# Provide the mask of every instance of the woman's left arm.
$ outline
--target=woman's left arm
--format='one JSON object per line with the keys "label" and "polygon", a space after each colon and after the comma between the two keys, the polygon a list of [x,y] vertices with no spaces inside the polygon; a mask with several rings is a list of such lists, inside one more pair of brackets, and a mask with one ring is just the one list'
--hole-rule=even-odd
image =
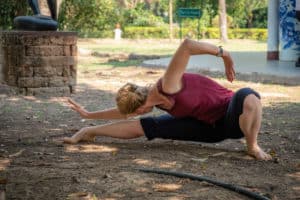
{"label": "woman's left arm", "polygon": [[184,72],[188,63],[190,56],[195,55],[207,54],[216,56],[218,55],[223,58],[227,79],[232,82],[234,78],[235,73],[233,67],[233,62],[231,57],[228,51],[224,50],[220,56],[219,53],[221,49],[215,45],[205,42],[199,42],[188,39],[185,39],[179,47],[175,53],[162,79],[162,87],[163,91],[170,94],[175,93],[180,90],[182,86],[181,79]]}

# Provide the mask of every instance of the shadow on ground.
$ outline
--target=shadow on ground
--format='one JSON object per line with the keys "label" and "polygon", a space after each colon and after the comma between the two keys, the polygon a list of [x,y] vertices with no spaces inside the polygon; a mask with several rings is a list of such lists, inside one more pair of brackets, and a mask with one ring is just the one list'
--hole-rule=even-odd
{"label": "shadow on ground", "polygon": [[[66,98],[50,98],[26,97],[10,94],[1,94],[0,126],[0,195],[5,193],[7,199],[115,199],[249,199],[243,196],[219,187],[203,182],[199,182],[160,175],[140,173],[134,169],[137,167],[161,168],[209,176],[227,182],[236,184],[271,198],[286,199],[295,199],[299,197],[299,173],[300,169],[299,146],[300,103],[284,102],[275,102],[264,108],[264,119],[260,139],[260,145],[274,156],[274,160],[266,162],[256,161],[245,155],[244,143],[234,140],[228,140],[218,144],[210,144],[165,140],[155,140],[148,142],[144,137],[132,140],[122,140],[98,137],[95,143],[83,143],[75,145],[66,145],[59,142],[59,138],[71,135],[82,127],[103,124],[110,121],[83,120],[67,107]],[[95,110],[107,108],[113,106],[114,90],[103,90],[92,87],[88,84],[80,83],[76,94],[71,97],[79,102],[89,110]]]}

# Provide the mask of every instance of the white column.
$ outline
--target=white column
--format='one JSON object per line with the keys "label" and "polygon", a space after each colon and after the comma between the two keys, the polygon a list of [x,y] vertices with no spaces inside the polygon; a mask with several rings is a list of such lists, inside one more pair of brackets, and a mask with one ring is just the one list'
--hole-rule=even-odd
{"label": "white column", "polygon": [[280,50],[279,55],[279,59],[285,61],[296,61],[298,58],[300,51],[300,24],[298,20],[296,18],[295,5],[296,7],[296,0],[280,0],[279,17],[279,34],[280,40],[279,44]]}
{"label": "white column", "polygon": [[269,0],[268,3],[268,31],[267,50],[267,59],[270,60],[278,60],[279,50],[279,31],[278,27],[279,23],[278,21],[279,17],[279,0]]}

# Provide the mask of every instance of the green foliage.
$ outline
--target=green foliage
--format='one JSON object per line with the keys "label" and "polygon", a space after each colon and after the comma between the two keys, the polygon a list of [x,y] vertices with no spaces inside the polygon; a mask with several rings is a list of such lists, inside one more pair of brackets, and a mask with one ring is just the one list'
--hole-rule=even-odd
{"label": "green foliage", "polygon": [[115,1],[109,0],[67,0],[62,3],[59,17],[60,27],[61,30],[78,31],[80,36],[87,37],[104,37],[111,34],[115,26],[115,24],[119,22],[120,17],[120,13],[117,8]]}
{"label": "green foliage", "polygon": [[[127,27],[124,31],[124,37],[127,38],[168,38],[169,36],[169,30],[167,26],[157,27],[135,27],[131,26],[133,27]],[[228,29],[228,35],[229,39],[249,39],[265,41],[267,40],[267,29],[247,29],[243,28],[245,29]],[[200,38],[215,39],[219,39],[219,29],[217,28],[207,28],[206,30],[201,32]],[[188,28],[184,28],[182,29],[183,35],[184,37],[188,37],[190,38],[197,39],[197,31],[196,29],[192,30]],[[176,37],[179,38],[179,29],[177,26],[174,30],[175,34]]]}
{"label": "green foliage", "polygon": [[124,11],[124,19],[125,25],[142,26],[159,26],[163,24],[164,24],[163,20],[164,19],[160,17],[155,15],[154,14],[151,10],[147,9],[149,10],[146,9],[146,4],[144,3],[140,3],[133,9],[128,9]]}
{"label": "green foliage", "polygon": [[140,27],[128,26],[124,31],[124,37],[127,38],[133,38],[137,39],[144,38],[168,38],[169,36],[169,31],[168,26],[154,27]]}
{"label": "green foliage", "polygon": [[[236,28],[234,29],[228,29],[228,38],[231,39],[251,39],[255,40],[266,41],[267,39],[267,29],[257,29],[251,28],[253,29],[241,28]],[[219,39],[219,29],[217,28],[208,28],[207,32],[205,34],[206,38],[215,39]]]}
{"label": "green foliage", "polygon": [[27,4],[27,0],[1,0],[0,7],[0,30],[8,30],[13,28],[13,21],[16,16],[20,16],[30,14],[30,8]]}
{"label": "green foliage", "polygon": [[[212,20],[212,27],[219,27],[219,15],[216,15]],[[232,28],[234,28],[233,23],[233,18],[231,16],[227,15],[227,20],[226,18],[227,22],[227,27]]]}
{"label": "green foliage", "polygon": [[[169,5],[169,0],[155,0],[144,3],[138,3],[136,7],[120,7],[117,0],[64,0],[61,6],[59,18],[59,30],[72,31],[77,31],[80,37],[113,37],[113,33],[116,23],[120,23],[124,32],[123,36],[130,37],[137,35],[142,38],[144,37],[148,38],[153,37],[155,38],[168,37]],[[228,19],[227,17],[228,28],[247,28],[251,27],[262,28],[267,28],[267,0],[226,0]],[[175,23],[179,21],[177,14],[177,10],[182,7],[191,8],[200,8],[203,14],[200,20],[200,27],[201,37],[208,37],[219,38],[218,30],[214,31],[208,27],[218,27],[218,0],[173,0],[173,14]],[[32,15],[32,12],[28,4],[27,0],[1,0],[0,7],[0,30],[4,29],[8,30],[13,28],[13,20],[16,16],[25,15]],[[183,35],[197,39],[198,19],[182,19],[183,29]],[[229,38],[235,37],[240,38],[246,37],[265,38],[265,34],[258,31],[254,33],[249,33],[237,31],[228,31]],[[141,29],[132,28],[132,26],[137,26],[146,27]],[[175,34],[178,35],[178,28],[175,28]],[[159,26],[161,28],[149,28]],[[139,33],[134,33],[135,29]]]}
{"label": "green foliage", "polygon": [[[233,20],[233,27],[239,28],[239,27],[243,28],[247,27],[248,28],[255,27],[253,23],[254,18],[256,14],[255,15],[255,10],[263,8],[267,8],[267,0],[226,0],[226,4],[227,12],[228,15],[232,16]],[[266,18],[260,18],[260,20],[266,20]],[[266,23],[266,21],[262,23]],[[267,26],[263,27],[266,28],[266,27]]]}
{"label": "green foliage", "polygon": [[253,27],[260,28],[267,28],[267,7],[263,7],[265,8],[261,8],[254,10],[253,11]]}

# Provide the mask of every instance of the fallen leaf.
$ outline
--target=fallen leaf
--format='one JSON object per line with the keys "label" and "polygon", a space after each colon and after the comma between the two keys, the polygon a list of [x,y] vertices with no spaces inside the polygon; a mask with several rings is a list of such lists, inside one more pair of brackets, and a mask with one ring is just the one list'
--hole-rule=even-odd
{"label": "fallen leaf", "polygon": [[75,183],[79,183],[79,182],[78,178],[77,178],[73,176],[72,178],[72,182]]}
{"label": "fallen leaf", "polygon": [[226,152],[218,152],[220,153],[216,153],[210,156],[215,157],[227,154]]}
{"label": "fallen leaf", "polygon": [[181,188],[182,186],[179,184],[157,184],[154,186],[154,190],[160,192],[172,192],[177,190]]}
{"label": "fallen leaf", "polygon": [[19,156],[26,150],[24,149],[21,150],[16,153],[9,155],[9,158],[11,158]]}
{"label": "fallen leaf", "polygon": [[269,153],[272,157],[275,157],[276,155],[276,151],[272,149]]}
{"label": "fallen leaf", "polygon": [[199,162],[204,162],[209,158],[192,158],[191,160]]}
{"label": "fallen leaf", "polygon": [[76,192],[78,193],[73,193],[68,196],[70,197],[85,197],[89,195],[89,193],[85,192]]}

